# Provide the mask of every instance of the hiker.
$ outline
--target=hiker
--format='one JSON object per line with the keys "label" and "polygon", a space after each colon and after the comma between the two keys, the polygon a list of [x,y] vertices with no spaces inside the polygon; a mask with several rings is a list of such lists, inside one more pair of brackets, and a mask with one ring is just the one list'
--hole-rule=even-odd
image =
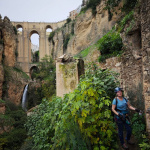
{"label": "hiker", "polygon": [[112,105],[112,110],[115,115],[115,118],[114,118],[117,124],[118,128],[118,132],[121,144],[124,149],[128,149],[128,146],[125,144],[123,134],[123,130],[124,126],[125,126],[127,134],[126,136],[126,140],[128,144],[134,144],[134,143],[130,141],[130,139],[132,131],[130,124],[130,122],[128,114],[129,112],[128,113],[128,108],[132,110],[135,110],[136,112],[140,112],[140,110],[135,108],[134,107],[130,105],[129,101],[125,98],[123,97],[123,93],[121,92],[123,92],[122,88],[118,87],[116,89],[115,87],[116,98],[113,100]]}

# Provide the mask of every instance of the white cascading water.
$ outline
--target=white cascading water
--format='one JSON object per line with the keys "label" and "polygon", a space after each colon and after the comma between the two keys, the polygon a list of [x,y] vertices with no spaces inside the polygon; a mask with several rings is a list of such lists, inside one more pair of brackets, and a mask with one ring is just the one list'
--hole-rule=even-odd
{"label": "white cascading water", "polygon": [[26,107],[27,97],[28,83],[25,87],[22,98],[22,106],[23,110],[27,111]]}

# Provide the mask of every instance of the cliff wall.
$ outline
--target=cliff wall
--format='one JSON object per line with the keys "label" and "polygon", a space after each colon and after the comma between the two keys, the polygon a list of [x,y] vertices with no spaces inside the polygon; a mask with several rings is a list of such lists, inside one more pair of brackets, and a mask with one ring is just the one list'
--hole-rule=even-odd
{"label": "cliff wall", "polygon": [[[90,9],[85,12],[87,13],[82,13],[76,18],[74,22],[69,22],[71,23],[66,24],[66,26],[62,28],[57,31],[55,31],[55,34],[53,38],[50,42],[50,45],[51,53],[54,59],[58,58],[59,57],[64,54],[72,55],[72,56],[78,53],[82,50],[86,48],[90,45],[94,43],[99,39],[113,27],[120,16],[118,15],[116,15],[120,13],[120,11],[117,7],[116,10],[117,14],[114,14],[111,21],[109,21],[108,16],[108,10],[106,10],[104,9],[105,5],[105,1],[102,1],[96,8],[97,12],[95,16],[92,15],[92,10]],[[67,36],[71,36],[69,38],[69,40],[66,48],[64,45]],[[73,31],[73,35],[72,33]]]}
{"label": "cliff wall", "polygon": [[8,17],[4,17],[4,19],[3,20],[0,16],[0,99],[7,100],[11,101],[12,102],[17,105],[19,105],[21,101],[22,96],[25,84],[27,83],[27,80],[23,77],[23,73],[19,70],[18,71],[16,62],[17,52],[17,29],[15,32],[15,29],[10,21]]}

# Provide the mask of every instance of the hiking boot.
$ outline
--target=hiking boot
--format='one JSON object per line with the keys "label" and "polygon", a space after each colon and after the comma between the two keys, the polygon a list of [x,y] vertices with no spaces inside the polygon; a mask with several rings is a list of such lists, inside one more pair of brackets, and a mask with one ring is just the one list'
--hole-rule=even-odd
{"label": "hiking boot", "polygon": [[124,143],[122,146],[123,149],[128,149],[128,146]]}
{"label": "hiking boot", "polygon": [[129,140],[128,142],[127,140],[127,144],[134,145],[135,143]]}

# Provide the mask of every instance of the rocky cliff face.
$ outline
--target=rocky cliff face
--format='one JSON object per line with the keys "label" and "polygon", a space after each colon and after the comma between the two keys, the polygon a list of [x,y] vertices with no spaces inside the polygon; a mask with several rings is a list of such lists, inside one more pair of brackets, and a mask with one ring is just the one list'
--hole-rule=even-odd
{"label": "rocky cliff face", "polygon": [[16,35],[13,27],[8,17],[5,17],[3,21],[3,26],[2,30],[4,43],[4,65],[9,66],[10,66],[14,67],[16,62],[16,58],[15,53],[17,46],[17,35]]}
{"label": "rocky cliff face", "polygon": [[[96,9],[97,11],[96,17],[92,15],[92,10],[90,9],[85,12],[87,13],[81,14],[81,15],[77,17],[77,19],[73,22],[66,24],[66,27],[56,32],[54,38],[53,37],[53,41],[50,42],[50,48],[54,59],[64,54],[69,54],[73,56],[74,55],[78,53],[82,50],[86,48],[93,43],[94,43],[112,28],[115,24],[117,19],[118,19],[119,15],[114,14],[112,19],[110,22],[108,19],[108,10],[104,10],[105,5],[105,1],[102,1],[99,6],[98,5]],[[66,36],[71,34],[72,30],[74,30],[74,34],[70,36],[70,37],[66,50],[64,47],[64,43],[62,42],[66,40],[65,39]],[[120,14],[120,10],[116,8],[116,12]]]}
{"label": "rocky cliff face", "polygon": [[3,40],[2,27],[2,23],[3,25],[2,20],[0,15],[0,98],[2,98],[2,91],[4,78],[4,74],[2,62],[3,50],[4,46],[3,45]]}
{"label": "rocky cliff face", "polygon": [[15,69],[16,67],[16,57],[15,55],[17,47],[17,34],[16,34],[13,26],[10,21],[8,17],[4,17],[4,19],[3,20],[0,16],[0,99],[7,100],[8,100],[18,105],[20,104],[21,99],[24,87],[27,82],[22,75],[22,73],[18,72],[19,71]]}

